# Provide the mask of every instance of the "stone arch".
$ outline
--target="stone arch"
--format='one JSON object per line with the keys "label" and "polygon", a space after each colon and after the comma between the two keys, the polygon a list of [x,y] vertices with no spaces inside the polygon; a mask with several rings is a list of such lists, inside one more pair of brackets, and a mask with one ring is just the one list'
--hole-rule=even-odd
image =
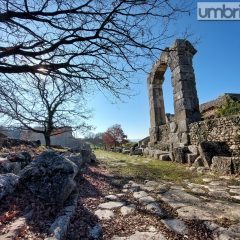
{"label": "stone arch", "polygon": [[194,70],[192,64],[192,58],[197,52],[189,41],[178,39],[170,48],[166,48],[161,55],[159,60],[154,64],[148,79],[148,85],[150,109],[150,120],[151,124],[150,133],[150,143],[154,144],[161,140],[159,134],[159,126],[166,124],[163,94],[162,87],[164,80],[164,75],[168,67],[170,68],[172,76],[171,75],[172,82],[174,101],[174,111],[175,113],[174,122],[170,124],[170,128],[172,143],[175,145],[188,144],[188,124],[200,120],[199,104],[196,87]]}

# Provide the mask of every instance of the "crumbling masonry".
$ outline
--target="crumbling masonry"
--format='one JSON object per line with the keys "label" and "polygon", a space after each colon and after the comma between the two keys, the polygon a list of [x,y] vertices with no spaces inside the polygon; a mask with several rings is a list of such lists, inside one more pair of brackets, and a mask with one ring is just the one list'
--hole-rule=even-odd
{"label": "crumbling masonry", "polygon": [[[195,76],[192,63],[193,57],[197,52],[189,41],[178,39],[170,48],[166,48],[161,55],[159,60],[155,63],[148,78],[148,85],[150,109],[150,120],[151,124],[150,131],[150,140],[147,148],[144,149],[144,153],[160,160],[170,160],[188,164],[194,168],[209,169],[223,173],[240,173],[240,114],[226,118],[208,119],[207,120],[201,119],[201,115],[199,109],[199,104],[196,87]],[[172,82],[174,102],[174,116],[167,120],[165,112],[162,86],[164,81],[164,74],[169,66],[172,76],[171,78]]]}
{"label": "crumbling masonry", "polygon": [[170,125],[171,138],[171,143],[173,146],[189,144],[188,129],[189,124],[200,120],[199,103],[197,95],[194,71],[192,64],[192,59],[196,52],[196,51],[189,41],[177,40],[172,47],[165,49],[160,58],[155,64],[149,76],[148,81],[150,108],[151,129],[150,130],[150,141],[152,145],[156,144],[160,139],[160,127],[166,123],[162,85],[164,81],[164,77],[167,67],[171,68],[172,76],[172,82],[174,101],[175,119]]}

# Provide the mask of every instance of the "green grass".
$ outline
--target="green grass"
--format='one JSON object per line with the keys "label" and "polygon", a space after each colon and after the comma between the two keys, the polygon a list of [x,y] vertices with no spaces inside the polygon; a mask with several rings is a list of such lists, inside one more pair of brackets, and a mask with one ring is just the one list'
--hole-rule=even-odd
{"label": "green grass", "polygon": [[94,150],[97,157],[103,165],[106,165],[109,170],[116,175],[123,177],[133,178],[133,179],[141,181],[146,180],[165,180],[172,181],[178,183],[182,183],[184,179],[191,179],[192,182],[196,182],[201,183],[202,175],[200,176],[186,169],[186,165],[165,161],[155,160],[149,157],[136,156],[132,156],[126,155],[119,153],[109,152],[101,150]]}

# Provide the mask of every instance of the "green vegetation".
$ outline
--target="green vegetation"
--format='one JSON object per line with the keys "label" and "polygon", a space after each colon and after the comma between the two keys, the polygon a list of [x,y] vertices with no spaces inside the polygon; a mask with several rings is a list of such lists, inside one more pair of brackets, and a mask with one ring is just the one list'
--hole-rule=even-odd
{"label": "green vegetation", "polygon": [[240,114],[240,103],[239,101],[235,101],[229,98],[227,98],[225,102],[222,106],[218,108],[218,115],[221,117],[225,116],[229,116],[233,115]]}
{"label": "green vegetation", "polygon": [[100,162],[108,167],[112,173],[121,177],[132,178],[136,180],[141,181],[148,179],[149,180],[167,180],[172,181],[177,183],[181,183],[185,179],[190,179],[195,182],[201,182],[202,177],[186,169],[186,165],[179,164],[171,162],[156,160],[149,157],[135,156],[131,156],[113,152],[109,152],[101,150],[96,150],[95,153]]}

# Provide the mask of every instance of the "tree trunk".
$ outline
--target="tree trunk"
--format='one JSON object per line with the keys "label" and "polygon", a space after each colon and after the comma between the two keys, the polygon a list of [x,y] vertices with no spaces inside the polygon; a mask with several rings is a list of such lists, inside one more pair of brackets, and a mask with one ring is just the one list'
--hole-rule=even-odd
{"label": "tree trunk", "polygon": [[51,146],[51,142],[50,135],[44,135],[45,139],[45,143],[47,147],[50,147]]}

